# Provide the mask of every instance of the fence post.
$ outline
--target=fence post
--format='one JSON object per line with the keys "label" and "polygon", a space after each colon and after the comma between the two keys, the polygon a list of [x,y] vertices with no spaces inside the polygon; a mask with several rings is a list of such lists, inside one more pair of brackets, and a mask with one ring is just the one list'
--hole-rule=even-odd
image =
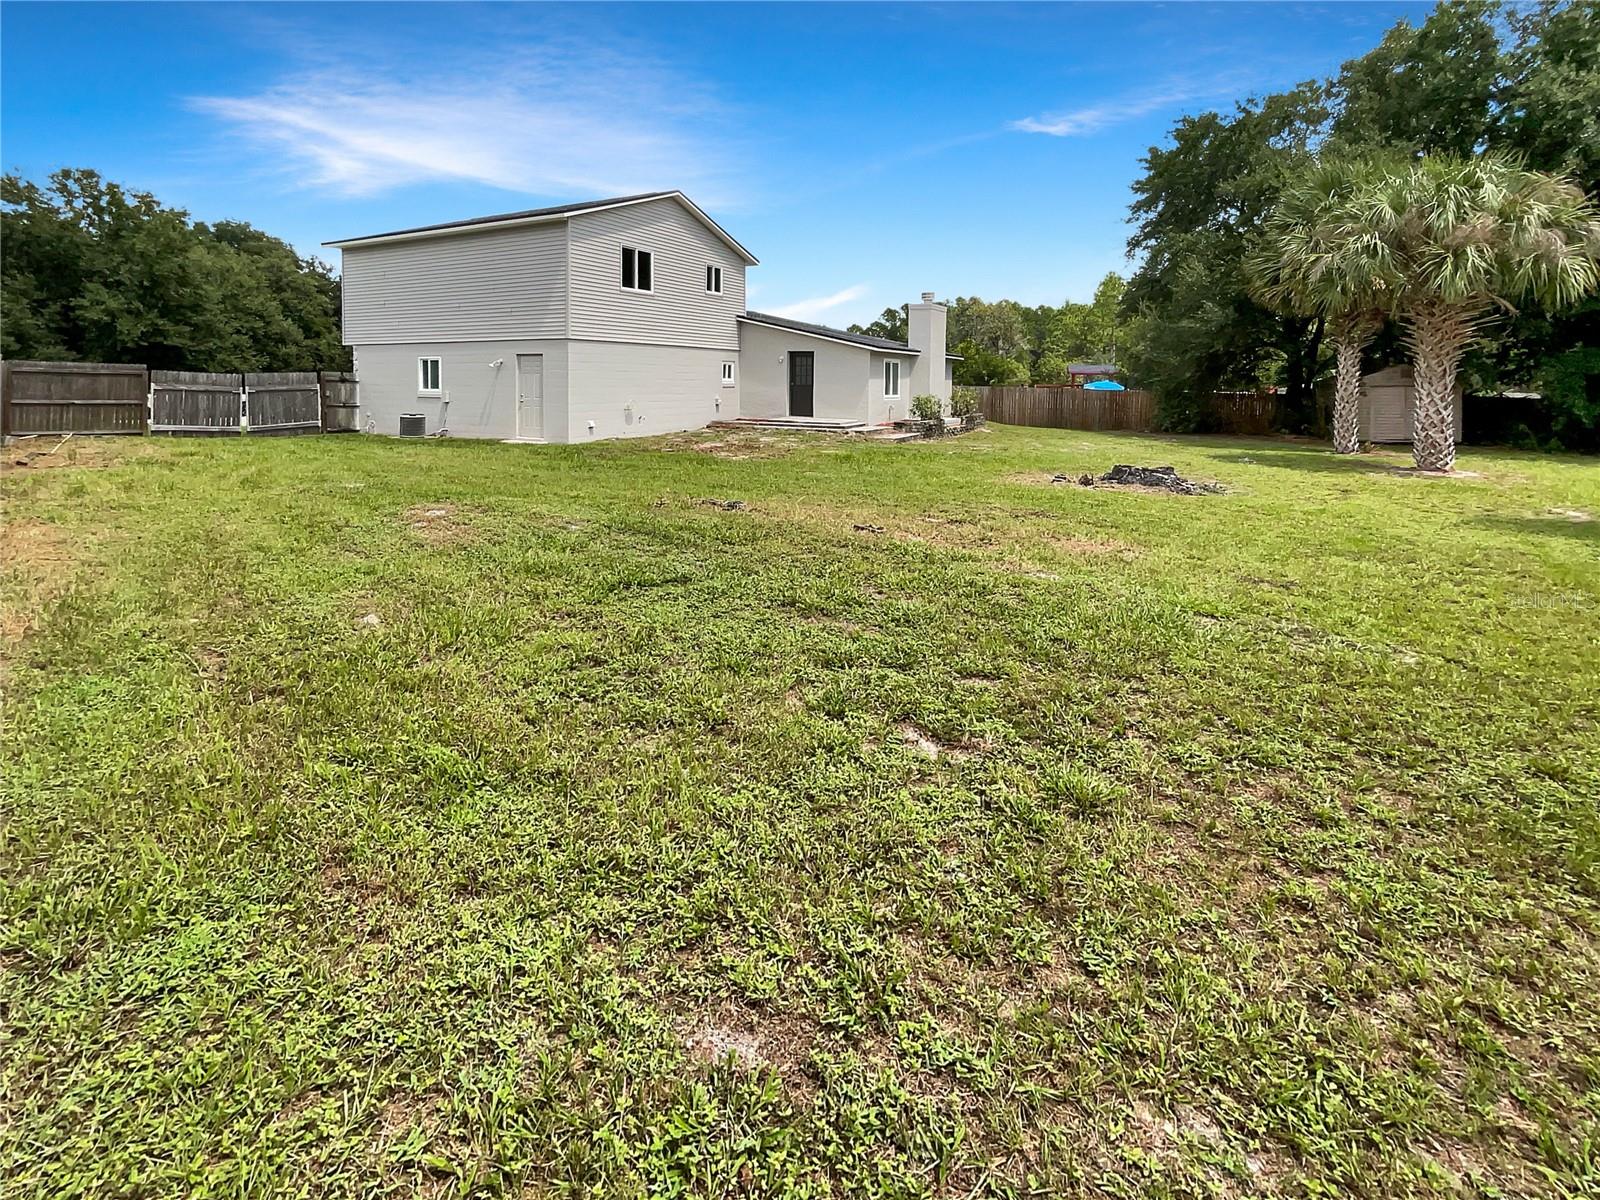
{"label": "fence post", "polygon": [[241,373],[240,380],[240,407],[239,411],[240,415],[239,426],[240,434],[248,434],[249,424],[248,401],[249,389]]}

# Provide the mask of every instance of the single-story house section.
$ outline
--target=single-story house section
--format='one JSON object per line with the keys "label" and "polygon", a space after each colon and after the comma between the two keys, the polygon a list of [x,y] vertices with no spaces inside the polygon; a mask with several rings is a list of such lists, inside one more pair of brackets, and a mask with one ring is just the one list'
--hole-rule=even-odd
{"label": "single-story house section", "polygon": [[745,311],[745,273],[758,259],[680,191],[670,191],[502,214],[328,242],[342,253],[343,334],[360,378],[361,427],[370,433],[398,434],[402,415],[421,414],[425,431],[459,437],[567,443],[686,430],[746,416],[869,425],[905,417],[914,394],[932,393],[948,401],[951,377],[945,354],[946,312],[929,293],[910,307],[909,341],[902,344]]}
{"label": "single-story house section", "polygon": [[751,311],[740,318],[742,383],[741,412],[747,418],[806,418],[877,425],[908,417],[912,396],[933,393],[947,404],[951,394],[951,360],[945,353],[947,311],[926,292],[919,303],[908,305],[908,344]]}

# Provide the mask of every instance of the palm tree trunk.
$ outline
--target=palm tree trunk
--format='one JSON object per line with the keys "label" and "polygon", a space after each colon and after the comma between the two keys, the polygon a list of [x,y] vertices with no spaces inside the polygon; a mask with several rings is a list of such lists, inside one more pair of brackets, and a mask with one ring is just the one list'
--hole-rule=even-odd
{"label": "palm tree trunk", "polygon": [[1482,312],[1455,305],[1438,303],[1416,306],[1406,313],[1406,340],[1413,353],[1415,400],[1412,437],[1414,464],[1420,470],[1448,471],[1453,469],[1455,454],[1455,387],[1461,358],[1475,337]]}
{"label": "palm tree trunk", "polygon": [[1333,446],[1336,453],[1350,454],[1359,451],[1359,408],[1361,384],[1361,363],[1364,347],[1371,339],[1371,335],[1352,334],[1335,339],[1336,360],[1335,393],[1333,424]]}

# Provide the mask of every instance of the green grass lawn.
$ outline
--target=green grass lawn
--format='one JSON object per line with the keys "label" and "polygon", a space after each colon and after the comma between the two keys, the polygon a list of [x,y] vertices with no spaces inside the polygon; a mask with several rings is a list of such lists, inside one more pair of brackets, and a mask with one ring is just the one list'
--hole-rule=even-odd
{"label": "green grass lawn", "polygon": [[[954,441],[901,445],[711,433],[573,448],[342,438],[74,443],[5,479],[6,703],[0,821],[0,1170],[6,1195],[1064,1196],[1595,1195],[1600,1170],[1600,520],[1600,462],[1468,451],[1464,479],[1414,478],[1392,452],[1338,460],[1313,444],[995,429]],[[1188,497],[1050,483],[1117,463],[1171,464],[1230,493]]]}

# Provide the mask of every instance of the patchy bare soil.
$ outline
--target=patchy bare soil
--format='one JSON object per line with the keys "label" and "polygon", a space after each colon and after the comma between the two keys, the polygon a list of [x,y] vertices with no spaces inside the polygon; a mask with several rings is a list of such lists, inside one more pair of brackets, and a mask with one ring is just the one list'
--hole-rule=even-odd
{"label": "patchy bare soil", "polygon": [[801,449],[829,439],[838,440],[838,435],[764,432],[740,429],[713,429],[696,431],[671,436],[660,443],[661,448],[669,452],[691,452],[729,460],[769,459],[786,457]]}
{"label": "patchy bare soil", "polygon": [[430,505],[417,505],[405,511],[404,518],[410,530],[432,547],[441,548],[473,540],[474,532],[464,513],[456,505],[439,503]]}
{"label": "patchy bare soil", "polygon": [[70,535],[59,526],[35,519],[16,520],[0,515],[0,569],[7,577],[9,595],[0,612],[0,638],[9,643],[20,640],[36,623],[43,606],[66,589],[75,569]]}

